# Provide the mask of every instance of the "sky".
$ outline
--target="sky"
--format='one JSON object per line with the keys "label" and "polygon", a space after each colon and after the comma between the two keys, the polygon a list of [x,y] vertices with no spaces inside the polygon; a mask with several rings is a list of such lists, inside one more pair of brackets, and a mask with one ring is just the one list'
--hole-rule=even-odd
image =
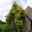
{"label": "sky", "polygon": [[5,20],[6,18],[5,17],[8,13],[11,8],[13,3],[12,4],[13,0],[12,1],[10,0],[0,0],[0,20],[5,21],[7,20]]}
{"label": "sky", "polygon": [[17,0],[15,1],[19,4],[17,5],[23,6],[23,7],[25,10],[27,6],[28,6],[32,7],[32,0],[18,0],[17,2]]}
{"label": "sky", "polygon": [[[11,8],[14,2],[14,0],[0,0],[0,20],[4,21],[5,22],[6,22],[5,18],[6,20],[5,16],[9,13],[9,11]],[[28,5],[31,7],[32,7],[32,0],[15,0],[15,1],[18,5],[23,6],[23,7],[25,10]]]}

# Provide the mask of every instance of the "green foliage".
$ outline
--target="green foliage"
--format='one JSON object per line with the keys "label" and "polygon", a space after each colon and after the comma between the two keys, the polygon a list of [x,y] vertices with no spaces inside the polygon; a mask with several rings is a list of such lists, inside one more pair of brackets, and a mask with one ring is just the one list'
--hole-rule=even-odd
{"label": "green foliage", "polygon": [[7,27],[7,23],[6,22],[2,22],[0,19],[0,27],[2,32],[6,32],[5,31]]}
{"label": "green foliage", "polygon": [[[23,7],[18,6],[15,2],[13,6],[12,7],[12,8],[7,16],[7,19],[6,19],[8,23],[13,22],[10,20],[12,20],[11,16],[12,18],[15,14],[15,18],[14,21],[15,19],[14,24],[12,23],[15,27],[19,29],[21,26],[21,30],[24,28],[25,24],[25,18],[24,9],[21,8]],[[13,27],[13,29],[14,29],[14,28]]]}
{"label": "green foliage", "polygon": [[13,4],[12,8],[9,13],[6,17],[6,19],[7,23],[2,23],[0,20],[1,24],[0,22],[0,27],[2,28],[3,32],[15,32],[17,28],[17,32],[19,28],[19,31],[23,32],[23,30],[25,26],[25,18],[24,9],[21,8],[23,7],[18,6],[15,2],[14,5]]}

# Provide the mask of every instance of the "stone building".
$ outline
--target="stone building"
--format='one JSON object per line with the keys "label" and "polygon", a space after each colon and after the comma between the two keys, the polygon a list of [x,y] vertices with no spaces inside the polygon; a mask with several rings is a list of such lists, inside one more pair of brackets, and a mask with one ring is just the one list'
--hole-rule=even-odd
{"label": "stone building", "polygon": [[27,7],[25,11],[25,14],[28,16],[25,17],[27,22],[26,25],[27,25],[26,32],[32,32],[32,8],[28,6]]}

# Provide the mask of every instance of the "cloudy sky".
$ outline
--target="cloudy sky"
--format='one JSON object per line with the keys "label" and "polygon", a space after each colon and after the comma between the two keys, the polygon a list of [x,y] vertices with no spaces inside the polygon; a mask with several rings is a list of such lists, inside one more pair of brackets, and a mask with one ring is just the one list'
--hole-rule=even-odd
{"label": "cloudy sky", "polygon": [[[31,7],[32,5],[32,0],[17,0],[19,1],[16,0],[16,2],[21,6],[23,6],[24,10],[28,5],[29,6]],[[24,7],[25,7],[25,8],[24,8]]]}
{"label": "cloudy sky", "polygon": [[12,4],[13,0],[12,1],[10,0],[0,0],[0,20],[5,21],[5,17],[8,13],[11,8],[13,3]]}
{"label": "cloudy sky", "polygon": [[[5,21],[5,17],[8,13],[11,8],[14,1],[15,0],[0,0],[0,20]],[[29,5],[31,8],[32,6],[32,0],[16,0],[17,4],[21,6],[23,6],[23,9],[25,6],[25,8]]]}

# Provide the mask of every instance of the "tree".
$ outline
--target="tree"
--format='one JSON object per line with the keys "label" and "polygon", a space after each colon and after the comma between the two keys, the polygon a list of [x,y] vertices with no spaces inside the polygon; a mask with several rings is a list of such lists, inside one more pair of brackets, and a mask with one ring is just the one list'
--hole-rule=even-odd
{"label": "tree", "polygon": [[7,23],[0,20],[0,32],[5,32],[5,31],[7,27]]}
{"label": "tree", "polygon": [[[21,30],[23,30],[24,29],[25,25],[25,18],[24,9],[21,9],[23,8],[18,5],[16,4],[18,3],[14,3],[14,6],[13,4],[12,8],[6,18],[6,20],[10,26],[11,27],[12,25],[13,29],[12,27],[13,30],[16,29],[19,31],[17,32],[21,31],[22,32],[26,32]],[[11,25],[11,23],[12,23],[12,24]],[[14,25],[14,26],[13,27],[13,25]],[[16,27],[17,28],[15,28],[15,27]]]}

